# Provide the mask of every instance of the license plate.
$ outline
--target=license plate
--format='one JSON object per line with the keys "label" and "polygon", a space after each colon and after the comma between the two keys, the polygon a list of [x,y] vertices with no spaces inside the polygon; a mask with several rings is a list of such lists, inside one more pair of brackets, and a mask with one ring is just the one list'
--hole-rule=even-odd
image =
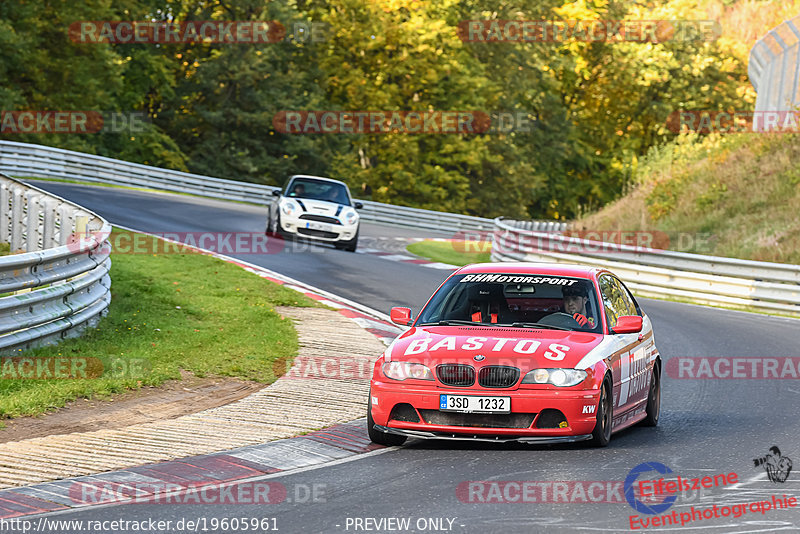
{"label": "license plate", "polygon": [[505,397],[465,396],[457,395],[440,394],[440,411],[447,411],[467,413],[510,413],[511,397]]}
{"label": "license plate", "polygon": [[332,228],[330,224],[315,222],[307,222],[306,224],[306,228],[315,230],[326,231],[331,231],[331,227]]}

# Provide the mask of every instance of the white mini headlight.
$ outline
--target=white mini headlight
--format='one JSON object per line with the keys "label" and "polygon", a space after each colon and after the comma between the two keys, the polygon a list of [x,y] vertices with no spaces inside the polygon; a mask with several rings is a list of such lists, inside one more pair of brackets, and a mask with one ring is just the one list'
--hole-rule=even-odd
{"label": "white mini headlight", "polygon": [[356,223],[357,222],[359,217],[357,213],[355,211],[351,210],[352,211],[348,211],[345,215],[345,220],[348,225],[352,225]]}
{"label": "white mini headlight", "polygon": [[414,379],[421,380],[434,380],[433,374],[429,368],[423,364],[403,362],[397,362],[393,361],[384,363],[382,367],[384,375],[391,379],[398,380]]}
{"label": "white mini headlight", "polygon": [[297,207],[294,203],[289,201],[290,202],[285,202],[281,207],[282,212],[286,215],[291,215],[297,208]]}
{"label": "white mini headlight", "polygon": [[583,381],[587,376],[586,371],[573,369],[562,369],[535,369],[528,372],[522,380],[521,384],[550,384],[561,387],[567,387],[576,385]]}

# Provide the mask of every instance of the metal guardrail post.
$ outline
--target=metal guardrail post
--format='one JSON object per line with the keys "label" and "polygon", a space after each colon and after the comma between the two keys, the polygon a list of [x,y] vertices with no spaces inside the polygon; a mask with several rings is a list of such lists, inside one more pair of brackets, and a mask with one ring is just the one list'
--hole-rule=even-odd
{"label": "metal guardrail post", "polygon": [[11,222],[11,230],[10,249],[12,253],[21,250],[24,245],[23,236],[23,191],[21,187],[13,187],[11,195],[12,197]]}
{"label": "metal guardrail post", "polygon": [[26,251],[30,252],[35,251],[40,249],[39,244],[40,235],[39,228],[39,220],[41,212],[40,205],[40,195],[34,191],[30,191],[25,195],[27,208],[26,239]]}
{"label": "metal guardrail post", "polygon": [[4,183],[0,183],[0,242],[5,243],[10,243],[11,237],[11,223],[12,219],[11,212],[11,196],[8,184]]}

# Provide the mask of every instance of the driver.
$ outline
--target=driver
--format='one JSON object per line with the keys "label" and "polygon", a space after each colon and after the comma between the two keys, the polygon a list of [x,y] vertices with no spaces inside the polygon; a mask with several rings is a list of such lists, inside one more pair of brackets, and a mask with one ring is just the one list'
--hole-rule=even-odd
{"label": "driver", "polygon": [[295,185],[292,192],[290,196],[302,197],[305,193],[305,189],[304,184],[300,183]]}
{"label": "driver", "polygon": [[564,311],[575,319],[582,328],[588,324],[588,328],[594,328],[596,323],[594,318],[588,312],[586,306],[589,299],[587,288],[583,283],[579,282],[570,286],[563,286],[562,292]]}

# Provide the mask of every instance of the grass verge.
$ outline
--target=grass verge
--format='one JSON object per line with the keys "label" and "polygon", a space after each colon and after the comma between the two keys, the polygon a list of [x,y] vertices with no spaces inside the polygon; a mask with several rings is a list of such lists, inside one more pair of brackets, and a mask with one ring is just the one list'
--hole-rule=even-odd
{"label": "grass verge", "polygon": [[487,262],[491,261],[490,257],[491,251],[491,243],[487,241],[451,241],[445,242],[439,241],[427,240],[408,245],[407,250],[413,254],[427,258],[433,261],[453,265],[461,266],[469,264]]}
{"label": "grass verge", "polygon": [[[66,340],[56,346],[34,349],[12,359],[4,358],[0,377],[0,417],[5,418],[44,413],[77,398],[107,397],[127,389],[159,385],[169,379],[179,379],[181,368],[200,376],[227,376],[267,383],[273,382],[285,367],[282,363],[296,356],[298,348],[297,336],[291,320],[274,311],[275,306],[317,306],[316,301],[209,255],[173,254],[112,254],[112,301],[108,314],[97,327],[78,338]],[[22,357],[39,362],[65,357],[68,364],[88,365],[88,379],[15,379],[23,368]],[[94,376],[98,360],[103,365]]]}

